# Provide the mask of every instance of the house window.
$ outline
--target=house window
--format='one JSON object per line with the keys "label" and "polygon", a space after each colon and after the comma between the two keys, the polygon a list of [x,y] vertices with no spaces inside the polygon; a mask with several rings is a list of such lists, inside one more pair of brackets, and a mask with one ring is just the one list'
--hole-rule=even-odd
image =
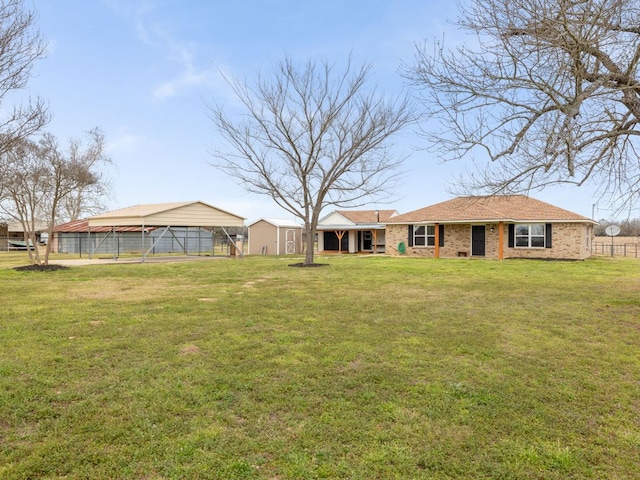
{"label": "house window", "polygon": [[435,225],[415,225],[413,229],[413,246],[435,246]]}
{"label": "house window", "polygon": [[515,227],[515,247],[530,248],[545,248],[545,224],[517,224]]}

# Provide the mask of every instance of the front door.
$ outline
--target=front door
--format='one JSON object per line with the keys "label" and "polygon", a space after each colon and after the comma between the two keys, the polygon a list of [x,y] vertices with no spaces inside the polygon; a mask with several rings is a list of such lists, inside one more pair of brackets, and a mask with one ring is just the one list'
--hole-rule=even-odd
{"label": "front door", "polygon": [[371,251],[372,249],[372,232],[370,231],[363,231],[362,234],[362,250],[365,251]]}
{"label": "front door", "polygon": [[472,225],[472,240],[471,256],[485,256],[485,225]]}

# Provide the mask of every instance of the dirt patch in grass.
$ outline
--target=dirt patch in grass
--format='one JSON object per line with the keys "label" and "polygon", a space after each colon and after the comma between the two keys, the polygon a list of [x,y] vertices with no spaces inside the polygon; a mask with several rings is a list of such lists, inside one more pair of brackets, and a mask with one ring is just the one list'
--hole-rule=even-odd
{"label": "dirt patch in grass", "polygon": [[180,351],[180,355],[191,355],[200,353],[200,349],[198,346],[194,345],[186,345],[182,347]]}
{"label": "dirt patch in grass", "polygon": [[102,300],[117,299],[122,302],[138,302],[157,298],[168,295],[175,296],[188,291],[192,288],[188,285],[176,285],[168,280],[158,279],[153,280],[141,279],[104,278],[94,282],[88,282],[82,285],[78,284],[74,285],[74,289],[69,292],[68,296],[78,300]]}

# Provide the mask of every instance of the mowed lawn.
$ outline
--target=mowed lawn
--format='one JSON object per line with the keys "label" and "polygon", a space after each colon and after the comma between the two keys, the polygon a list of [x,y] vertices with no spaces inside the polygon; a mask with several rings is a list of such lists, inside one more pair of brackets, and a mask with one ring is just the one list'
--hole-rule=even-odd
{"label": "mowed lawn", "polygon": [[327,267],[293,268],[287,265],[301,259],[267,257],[164,264],[123,264],[74,267],[56,272],[19,272],[10,268],[16,257],[0,254],[2,310],[0,330],[0,477],[4,479],[461,479],[640,479],[640,260],[601,258],[580,262],[438,260],[367,256],[317,257]]}

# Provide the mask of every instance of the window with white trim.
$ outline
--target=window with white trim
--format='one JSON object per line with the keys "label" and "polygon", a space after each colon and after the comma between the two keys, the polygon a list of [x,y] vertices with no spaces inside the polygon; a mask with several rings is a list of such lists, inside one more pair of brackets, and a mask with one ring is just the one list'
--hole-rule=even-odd
{"label": "window with white trim", "polygon": [[415,225],[413,229],[413,246],[435,246],[435,225]]}
{"label": "window with white trim", "polygon": [[515,224],[515,248],[545,248],[545,224]]}

